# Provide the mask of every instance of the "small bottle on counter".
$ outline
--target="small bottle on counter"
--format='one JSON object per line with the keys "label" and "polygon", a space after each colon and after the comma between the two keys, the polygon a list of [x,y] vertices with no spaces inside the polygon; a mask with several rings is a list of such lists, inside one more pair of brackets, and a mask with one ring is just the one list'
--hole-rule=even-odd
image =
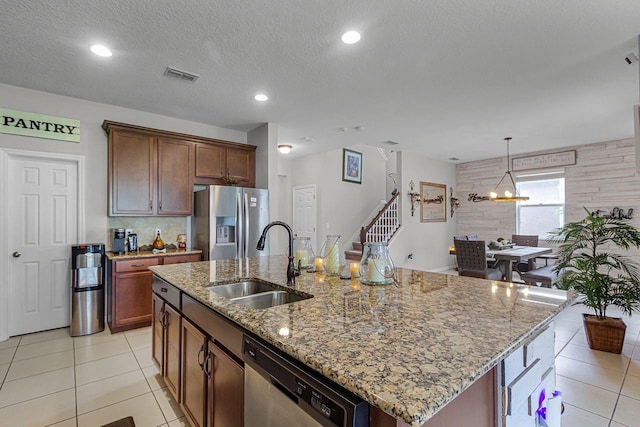
{"label": "small bottle on counter", "polygon": [[161,250],[165,248],[165,244],[160,235],[160,232],[157,232],[156,238],[153,243],[153,245],[152,243],[153,249]]}

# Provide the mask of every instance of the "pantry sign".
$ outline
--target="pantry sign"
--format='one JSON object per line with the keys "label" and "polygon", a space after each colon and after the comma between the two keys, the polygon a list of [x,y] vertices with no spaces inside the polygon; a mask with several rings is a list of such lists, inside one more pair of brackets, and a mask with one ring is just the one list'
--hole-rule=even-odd
{"label": "pantry sign", "polygon": [[10,134],[75,142],[80,142],[80,121],[78,120],[56,117],[34,113],[24,112],[0,108],[0,133]]}

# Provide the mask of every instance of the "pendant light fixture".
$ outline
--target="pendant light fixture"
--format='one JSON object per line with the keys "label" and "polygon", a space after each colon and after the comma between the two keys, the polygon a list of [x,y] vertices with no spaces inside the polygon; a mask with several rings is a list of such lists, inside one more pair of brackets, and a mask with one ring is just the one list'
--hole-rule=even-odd
{"label": "pendant light fixture", "polygon": [[[519,196],[516,185],[510,170],[511,164],[509,150],[509,145],[511,137],[504,138],[507,143],[507,155],[508,169],[505,173],[492,192],[490,192],[489,199],[495,202],[516,202],[529,200],[529,197],[525,196]],[[504,192],[504,196],[499,196],[498,193],[500,186],[507,176],[509,179],[506,183],[507,188]]]}

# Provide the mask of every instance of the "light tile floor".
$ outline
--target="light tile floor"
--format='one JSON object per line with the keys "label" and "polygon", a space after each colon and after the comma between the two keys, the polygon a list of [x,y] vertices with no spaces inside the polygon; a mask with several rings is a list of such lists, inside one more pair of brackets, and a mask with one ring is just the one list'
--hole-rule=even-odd
{"label": "light tile floor", "polygon": [[[71,338],[68,329],[64,328],[12,338],[0,344],[0,425],[17,426],[96,427],[127,416],[133,416],[137,427],[152,426],[188,426],[179,408],[166,389],[150,357],[151,329],[146,328],[113,335],[107,330],[101,333],[83,337]],[[622,355],[618,355],[590,350],[586,342],[581,317],[584,307],[577,305],[565,309],[555,320],[557,388],[564,393],[565,411],[562,420],[563,427],[640,427],[640,314],[632,317],[623,316],[628,327]],[[610,315],[621,314],[610,308]]]}
{"label": "light tile floor", "polygon": [[68,327],[12,338],[0,344],[0,426],[41,427],[45,426],[66,427],[97,427],[128,416],[133,416],[137,427],[151,427],[164,426],[175,427],[188,425],[178,405],[168,392],[151,360],[151,328],[145,328],[112,335],[107,328],[104,332],[83,337],[70,338]]}

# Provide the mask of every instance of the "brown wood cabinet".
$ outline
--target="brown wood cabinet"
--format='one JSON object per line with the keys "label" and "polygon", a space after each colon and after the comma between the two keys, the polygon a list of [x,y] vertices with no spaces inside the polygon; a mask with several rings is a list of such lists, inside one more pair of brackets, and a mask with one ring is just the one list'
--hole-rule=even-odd
{"label": "brown wood cabinet", "polygon": [[109,216],[191,215],[193,208],[193,181],[191,173],[195,157],[193,143],[175,138],[153,135],[155,134],[114,126],[109,127],[109,151],[108,172]]}
{"label": "brown wood cabinet", "polygon": [[250,187],[255,187],[255,146],[245,145],[238,146],[216,145],[199,143],[196,147],[196,152],[194,184],[213,185],[226,185],[225,179],[230,178],[234,180],[237,186]]}
{"label": "brown wood cabinet", "polygon": [[180,351],[181,317],[180,313],[164,300],[155,293],[152,294],[152,308],[153,318],[152,327],[153,331],[152,340],[152,358],[165,382],[169,391],[177,402],[179,402],[180,370]]}
{"label": "brown wood cabinet", "polygon": [[208,345],[207,389],[207,427],[240,427],[244,425],[244,368],[211,340]]}
{"label": "brown wood cabinet", "polygon": [[107,278],[107,319],[110,330],[114,333],[151,325],[152,317],[152,311],[156,308],[152,307],[152,282],[153,274],[148,268],[149,266],[182,262],[198,262],[201,258],[201,254],[191,254],[168,256],[146,257],[118,260],[110,260],[108,264],[110,273]]}
{"label": "brown wood cabinet", "polygon": [[229,179],[234,179],[235,185],[255,188],[256,146],[160,130],[104,120],[102,127],[108,134],[108,216],[187,216],[192,214],[193,206],[193,184],[212,185],[230,185]]}
{"label": "brown wood cabinet", "polygon": [[206,422],[206,410],[207,402],[206,398],[207,386],[207,377],[205,373],[205,361],[207,357],[207,337],[194,326],[191,322],[183,318],[182,325],[181,356],[182,354],[181,371],[181,375],[180,405],[182,410],[192,426],[197,427],[204,427]]}

